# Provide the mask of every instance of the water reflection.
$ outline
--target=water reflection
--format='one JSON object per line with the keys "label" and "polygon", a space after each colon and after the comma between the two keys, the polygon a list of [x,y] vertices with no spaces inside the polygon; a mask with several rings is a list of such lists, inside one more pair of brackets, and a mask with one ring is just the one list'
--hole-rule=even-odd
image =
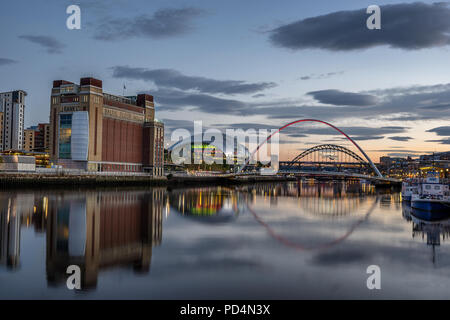
{"label": "water reflection", "polygon": [[21,225],[32,226],[38,232],[46,232],[46,270],[48,285],[52,286],[65,284],[67,277],[66,270],[69,265],[78,265],[82,271],[82,290],[96,287],[99,270],[114,266],[131,266],[137,273],[146,273],[150,270],[152,247],[160,244],[162,236],[162,216],[164,189],[155,189],[151,191],[131,192],[103,191],[69,192],[54,192],[50,194],[32,193],[20,195],[1,193],[1,201],[2,210],[0,215],[1,237],[1,263],[12,269],[19,268],[20,252]]}
{"label": "water reflection", "polygon": [[431,246],[431,261],[437,266],[439,257],[438,252],[436,248],[440,246],[442,242],[448,241],[450,234],[450,213],[438,212],[431,212],[419,210],[411,207],[411,203],[404,201],[402,204],[402,213],[405,220],[411,222],[412,226],[412,238],[420,238],[426,242],[427,246]]}
{"label": "water reflection", "polygon": [[242,195],[231,188],[221,187],[213,188],[200,188],[173,190],[169,195],[169,201],[170,205],[175,211],[183,216],[205,223],[221,223],[230,222],[236,219],[239,214],[243,210],[244,206]]}
{"label": "water reflection", "polygon": [[[344,241],[363,223],[367,220],[376,207],[379,201],[377,197],[371,199],[371,203],[364,213],[360,212],[360,209],[368,200],[367,196],[375,194],[375,189],[369,185],[357,183],[306,183],[300,182],[296,184],[287,184],[282,186],[276,185],[253,189],[252,196],[247,203],[248,210],[258,222],[274,240],[287,247],[302,251],[318,250],[332,247]],[[307,244],[292,240],[283,234],[286,230],[280,232],[263,218],[251,204],[258,204],[261,197],[266,201],[273,203],[272,199],[274,198],[282,202],[288,202],[292,198],[298,198],[292,205],[294,208],[290,217],[293,224],[304,221],[305,214],[325,219],[331,218],[334,219],[357,213],[359,217],[349,225],[346,231],[332,239],[321,243]]]}
{"label": "water reflection", "polygon": [[[363,274],[367,265],[392,262],[391,269],[401,265],[403,270],[416,263],[422,267],[431,265],[426,246],[416,240],[422,238],[431,249],[431,259],[437,265],[448,252],[435,250],[448,238],[450,231],[450,217],[431,222],[402,203],[398,192],[377,192],[372,185],[355,183],[270,183],[240,186],[183,188],[168,190],[162,188],[122,190],[118,189],[0,192],[0,280],[9,279],[14,275],[34,275],[37,285],[45,278],[45,287],[38,287],[37,292],[66,292],[67,269],[68,265],[79,265],[82,271],[82,287],[88,295],[103,290],[99,298],[106,296],[104,287],[116,282],[117,277],[127,279],[119,284],[129,292],[135,292],[135,297],[160,297],[158,289],[166,292],[165,298],[171,298],[183,288],[197,298],[209,285],[208,279],[214,278],[217,291],[213,298],[223,298],[221,289],[239,294],[228,287],[231,282],[240,283],[254,279],[246,285],[261,288],[241,297],[254,298],[253,293],[264,292],[283,283],[295,297],[303,292],[302,286],[294,286],[290,277],[311,277],[320,280],[316,273],[322,270],[334,280],[344,278],[346,268],[334,268],[344,264]],[[42,245],[42,261],[31,256],[30,250],[40,250]],[[330,291],[325,279],[320,291],[325,295]],[[139,282],[153,282],[136,291]],[[0,289],[0,296],[9,295],[6,286]],[[427,258],[422,260],[418,252],[422,248]],[[284,290],[280,285],[277,292]]]}
{"label": "water reflection", "polygon": [[6,266],[9,269],[18,269],[20,264],[21,225],[29,226],[32,220],[33,215],[36,215],[36,219],[35,230],[40,233],[43,229],[42,213],[46,211],[46,204],[45,199],[39,199],[42,201],[35,201],[33,193],[25,193],[21,194],[9,193],[0,193],[0,265]]}
{"label": "water reflection", "polygon": [[367,200],[366,195],[373,195],[375,191],[372,186],[363,184],[327,183],[312,184],[300,182],[285,184],[263,184],[236,188],[232,187],[220,187],[176,189],[169,192],[161,188],[143,191],[119,192],[121,191],[43,192],[0,193],[1,212],[0,217],[0,264],[13,270],[20,267],[20,254],[21,226],[33,226],[36,233],[46,233],[46,271],[49,285],[57,285],[65,282],[67,265],[79,265],[83,272],[83,288],[91,288],[96,286],[99,270],[114,265],[120,266],[129,265],[137,272],[148,272],[151,260],[152,247],[161,243],[162,227],[163,206],[168,214],[171,210],[184,217],[203,223],[225,223],[235,221],[240,214],[250,213],[255,216],[257,222],[261,221],[254,209],[248,210],[248,204],[257,201],[267,201],[273,205],[283,199],[302,198],[298,205],[299,212],[313,215],[334,217],[347,215],[357,212],[360,206]]}

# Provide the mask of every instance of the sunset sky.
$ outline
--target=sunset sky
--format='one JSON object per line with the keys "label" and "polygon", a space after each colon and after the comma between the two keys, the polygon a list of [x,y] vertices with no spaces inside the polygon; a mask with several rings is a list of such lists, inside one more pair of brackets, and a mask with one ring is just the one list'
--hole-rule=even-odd
{"label": "sunset sky", "polygon": [[[450,150],[450,3],[349,0],[311,1],[285,0],[281,2],[262,0],[195,0],[191,1],[119,0],[32,0],[2,1],[0,16],[1,43],[0,58],[0,92],[22,89],[28,92],[25,121],[27,126],[49,121],[51,81],[61,79],[78,82],[81,77],[92,76],[103,80],[104,92],[121,95],[125,84],[125,95],[147,92],[155,96],[157,117],[166,124],[166,143],[169,144],[171,130],[178,128],[192,128],[192,120],[202,120],[205,128],[276,128],[297,119],[313,118],[331,122],[353,137],[376,162],[380,155],[403,156]],[[324,143],[351,146],[332,130],[320,125],[301,125],[288,129],[281,137],[281,159],[291,159],[303,149]],[[66,7],[74,3],[81,7],[82,30],[67,30],[66,25]],[[374,3],[381,7],[381,30],[367,30],[366,25],[366,8]]]}

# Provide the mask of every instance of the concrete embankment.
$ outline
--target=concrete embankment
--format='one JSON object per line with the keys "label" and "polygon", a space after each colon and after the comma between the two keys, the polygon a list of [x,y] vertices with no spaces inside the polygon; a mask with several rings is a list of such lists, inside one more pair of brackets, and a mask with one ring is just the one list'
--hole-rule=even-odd
{"label": "concrete embankment", "polygon": [[118,176],[86,175],[56,175],[34,174],[0,174],[0,187],[27,186],[73,186],[77,185],[84,186],[109,186],[132,185],[167,185],[167,180],[165,177],[161,178],[156,178],[149,176]]}
{"label": "concrete embankment", "polygon": [[223,176],[183,176],[171,177],[167,180],[169,185],[181,185],[194,186],[199,184],[204,185],[229,185],[246,184],[266,182],[280,182],[293,181],[297,179],[291,177],[273,176],[237,176],[225,175]]}
{"label": "concrete embankment", "polygon": [[[136,186],[172,186],[177,187],[190,186],[203,186],[234,185],[260,183],[295,181],[298,178],[286,176],[252,176],[248,175],[238,176],[227,175],[219,176],[178,176],[160,177],[156,178],[149,175],[108,175],[70,174],[62,175],[54,174],[20,173],[14,174],[10,173],[6,174],[0,174],[0,188],[19,187],[37,187],[44,186],[48,187],[55,186],[67,187],[84,186],[88,186],[95,187],[99,186],[110,187],[125,186],[129,187]],[[392,182],[379,182],[374,184],[378,187],[391,187],[397,184]]]}
{"label": "concrete embankment", "polygon": [[68,175],[42,174],[0,174],[0,188],[17,187],[62,186],[167,186],[185,186],[226,185],[245,184],[261,182],[281,182],[293,180],[289,178],[278,176],[178,176],[169,176],[169,178],[163,177],[156,178],[151,176],[141,175],[116,175],[76,175],[72,174]]}

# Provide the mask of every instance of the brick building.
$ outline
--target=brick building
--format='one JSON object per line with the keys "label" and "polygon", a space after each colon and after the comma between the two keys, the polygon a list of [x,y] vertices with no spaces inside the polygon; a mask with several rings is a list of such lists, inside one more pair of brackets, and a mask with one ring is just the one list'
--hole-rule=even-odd
{"label": "brick building", "polygon": [[36,138],[39,133],[37,126],[33,126],[24,130],[23,140],[23,150],[26,151],[30,152],[35,150],[36,146]]}
{"label": "brick building", "polygon": [[155,109],[153,96],[145,94],[129,97],[118,96],[103,92],[102,81],[94,78],[82,78],[79,85],[74,83],[62,80],[54,81],[51,96],[50,133],[50,156],[53,163],[68,168],[76,168],[91,171],[109,171],[148,172],[154,175],[163,175],[163,153],[164,125],[155,119]]}
{"label": "brick building", "polygon": [[24,130],[24,135],[23,150],[30,152],[43,152],[48,153],[50,145],[50,124],[46,123],[42,123],[37,126],[33,126],[28,128]]}

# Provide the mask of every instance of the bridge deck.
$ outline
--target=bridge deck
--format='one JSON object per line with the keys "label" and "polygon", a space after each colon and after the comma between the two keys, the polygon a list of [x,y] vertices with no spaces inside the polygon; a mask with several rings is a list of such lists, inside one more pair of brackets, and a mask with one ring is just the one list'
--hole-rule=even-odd
{"label": "bridge deck", "polygon": [[[382,183],[388,183],[397,184],[401,183],[401,180],[392,178],[373,176],[355,173],[341,172],[319,171],[294,171],[290,170],[286,171],[281,170],[273,176],[288,176],[303,177],[307,177],[316,178],[314,177],[330,178],[331,181],[334,178],[338,178],[357,179],[370,181]],[[228,176],[260,176],[257,174],[251,174],[238,174],[240,175],[232,174]]]}
{"label": "bridge deck", "polygon": [[386,182],[397,183],[401,183],[401,180],[392,178],[381,177],[375,176],[370,176],[356,173],[340,172],[336,172],[322,171],[318,172],[306,171],[284,171],[280,170],[277,174],[287,174],[297,176],[323,177],[339,177],[354,178],[367,180],[374,181]]}

